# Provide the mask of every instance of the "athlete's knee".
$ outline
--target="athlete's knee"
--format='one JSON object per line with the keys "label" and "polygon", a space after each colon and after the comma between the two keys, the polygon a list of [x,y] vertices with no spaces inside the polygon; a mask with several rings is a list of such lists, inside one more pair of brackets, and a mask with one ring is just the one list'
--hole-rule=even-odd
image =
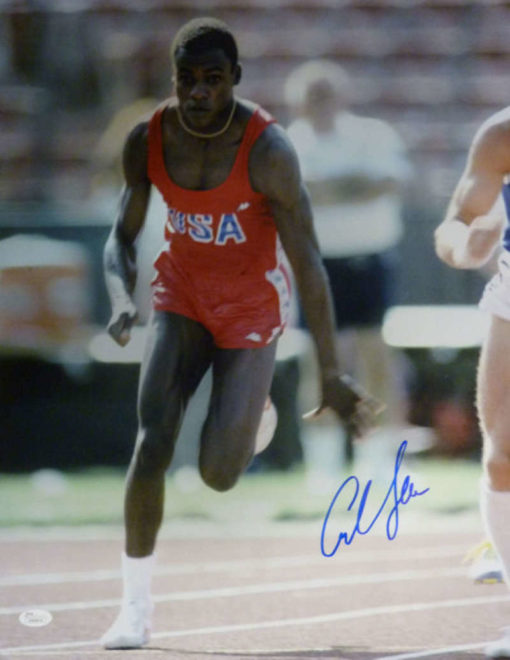
{"label": "athlete's knee", "polygon": [[231,415],[226,422],[219,423],[217,417],[211,416],[206,421],[202,430],[199,463],[199,468],[203,481],[214,490],[221,491],[226,491],[233,488],[250,461],[253,453],[256,431],[250,419],[235,419]]}
{"label": "athlete's knee", "polygon": [[[202,448],[199,463],[199,468],[201,476],[205,484],[217,491],[223,492],[232,489],[236,484],[240,476],[244,471],[250,460],[252,454],[247,447],[244,451],[239,442],[235,443],[230,443],[218,442],[209,444],[207,449]],[[220,447],[235,447],[235,450],[226,451],[222,451],[218,449]]]}
{"label": "athlete's knee", "polygon": [[498,490],[503,489],[510,489],[510,437],[507,442],[495,444],[492,440],[490,446],[485,448],[483,459],[483,465],[485,476],[489,484],[494,488]]}
{"label": "athlete's knee", "polygon": [[218,465],[209,465],[200,464],[200,474],[205,484],[211,488],[219,492],[225,492],[233,488],[236,484],[242,471],[238,469],[230,469],[226,466]]}

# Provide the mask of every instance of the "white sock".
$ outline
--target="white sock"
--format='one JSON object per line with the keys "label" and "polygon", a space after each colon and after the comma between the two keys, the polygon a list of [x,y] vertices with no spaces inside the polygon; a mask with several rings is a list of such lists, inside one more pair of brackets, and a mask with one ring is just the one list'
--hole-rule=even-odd
{"label": "white sock", "polygon": [[125,601],[129,602],[135,600],[150,600],[151,582],[152,574],[155,561],[155,554],[139,558],[128,557],[124,552],[122,555],[123,596]]}
{"label": "white sock", "polygon": [[509,523],[510,517],[510,491],[493,491],[484,480],[482,480],[481,487],[480,508],[483,521],[490,538],[501,560],[506,584],[510,586],[510,527]]}

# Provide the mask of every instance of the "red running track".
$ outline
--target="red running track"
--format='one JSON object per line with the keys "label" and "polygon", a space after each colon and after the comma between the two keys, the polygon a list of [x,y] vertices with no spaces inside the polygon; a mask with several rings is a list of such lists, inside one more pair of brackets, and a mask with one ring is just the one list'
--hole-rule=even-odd
{"label": "red running track", "polygon": [[[152,590],[156,604],[153,639],[145,650],[104,651],[96,641],[116,616],[121,588],[119,570],[122,534],[118,528],[13,530],[0,532],[0,658],[113,660],[121,655],[129,660],[160,658],[191,660],[273,659],[406,660],[426,658],[452,660],[483,659],[483,648],[510,619],[510,597],[504,585],[473,585],[461,560],[469,547],[480,540],[479,522],[475,518],[466,524],[453,515],[434,522],[431,518],[413,525],[404,520],[396,540],[390,541],[379,531],[357,538],[349,548],[342,547],[330,560],[322,556],[320,549],[321,521],[303,524],[275,523],[254,529],[201,523],[166,523],[158,546],[158,562]],[[45,626],[32,627],[19,623],[20,614],[36,609],[50,611],[53,620]]]}

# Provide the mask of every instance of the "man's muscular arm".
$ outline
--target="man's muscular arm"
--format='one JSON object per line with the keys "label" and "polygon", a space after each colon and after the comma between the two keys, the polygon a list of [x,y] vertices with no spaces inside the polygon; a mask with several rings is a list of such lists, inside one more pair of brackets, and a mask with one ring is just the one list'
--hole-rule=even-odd
{"label": "man's muscular arm", "polygon": [[123,153],[123,166],[125,181],[121,196],[119,211],[104,249],[104,268],[106,284],[112,307],[112,314],[108,327],[108,331],[115,341],[123,346],[129,341],[131,328],[137,318],[137,311],[132,298],[137,276],[135,241],[144,223],[150,195],[150,181],[147,175],[147,124],[143,123],[135,127],[126,140]]}
{"label": "man's muscular arm", "polygon": [[483,124],[475,137],[470,149],[465,169],[455,189],[444,220],[435,231],[435,247],[438,257],[450,266],[457,268],[479,268],[487,262],[496,247],[502,232],[504,216],[496,204],[504,177],[510,170],[510,124],[508,120],[502,124],[495,118]]}
{"label": "man's muscular arm", "polygon": [[360,435],[372,422],[374,403],[359,387],[341,376],[341,370],[335,346],[336,327],[328,279],[322,262],[314,229],[309,196],[302,182],[296,154],[282,128],[272,124],[255,144],[250,160],[250,175],[255,189],[262,193],[268,198],[282,244],[293,270],[304,313],[316,347],[321,377],[322,400],[316,414],[327,407],[332,408],[346,424],[350,425]]}

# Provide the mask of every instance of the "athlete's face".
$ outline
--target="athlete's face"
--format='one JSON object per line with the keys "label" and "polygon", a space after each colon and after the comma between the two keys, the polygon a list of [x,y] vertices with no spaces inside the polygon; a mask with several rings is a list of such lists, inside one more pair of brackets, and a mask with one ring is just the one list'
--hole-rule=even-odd
{"label": "athlete's face", "polygon": [[178,49],[175,55],[175,76],[174,80],[176,93],[181,111],[189,125],[200,129],[221,127],[224,122],[224,111],[229,107],[233,97],[233,88],[240,79],[240,70],[239,66],[234,67],[222,49],[213,49],[197,54],[192,54],[184,49]]}

